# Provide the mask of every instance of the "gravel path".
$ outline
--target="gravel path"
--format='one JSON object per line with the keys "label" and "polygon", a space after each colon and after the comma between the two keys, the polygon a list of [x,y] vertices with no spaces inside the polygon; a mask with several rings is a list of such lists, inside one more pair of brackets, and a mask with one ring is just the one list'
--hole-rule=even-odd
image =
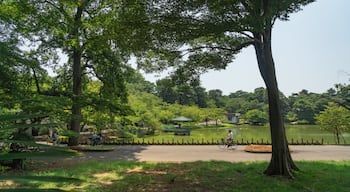
{"label": "gravel path", "polygon": [[[269,161],[271,157],[271,153],[251,153],[243,151],[245,146],[239,146],[234,150],[221,150],[218,146],[212,145],[202,145],[204,146],[196,145],[123,145],[115,147],[114,151],[104,152],[84,152],[83,155],[65,159],[68,160],[96,160],[100,161],[119,160],[144,161],[159,162],[180,162],[203,161],[208,161],[212,160],[236,162],[249,161]],[[343,160],[350,160],[350,146],[336,145],[295,145],[290,147],[293,160],[305,160],[309,161],[316,160],[334,160],[338,161]]]}

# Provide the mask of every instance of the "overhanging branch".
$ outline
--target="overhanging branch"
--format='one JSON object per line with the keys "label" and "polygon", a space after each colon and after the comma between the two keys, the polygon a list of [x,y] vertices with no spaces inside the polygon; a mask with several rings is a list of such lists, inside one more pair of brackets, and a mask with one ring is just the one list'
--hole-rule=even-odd
{"label": "overhanging branch", "polygon": [[228,47],[216,46],[199,46],[191,48],[184,50],[187,52],[194,52],[198,50],[205,49],[212,49],[212,50],[216,49],[220,50],[229,51],[235,53],[246,47],[251,46],[249,45],[253,45],[254,41],[248,41],[246,42],[241,44],[233,48]]}

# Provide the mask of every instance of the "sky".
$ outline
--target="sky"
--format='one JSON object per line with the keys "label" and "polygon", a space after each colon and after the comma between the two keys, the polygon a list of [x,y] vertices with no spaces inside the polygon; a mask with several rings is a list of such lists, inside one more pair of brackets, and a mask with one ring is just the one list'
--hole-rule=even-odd
{"label": "sky", "polygon": [[[297,93],[304,89],[314,93],[324,93],[338,83],[345,84],[350,84],[350,0],[319,0],[306,6],[299,12],[292,14],[289,21],[277,21],[274,26],[272,34],[272,50],[275,63],[278,85],[281,92],[288,96],[293,93]],[[265,86],[259,72],[255,54],[253,47],[249,47],[244,49],[237,55],[235,60],[225,70],[217,71],[211,71],[201,76],[201,85],[208,91],[214,89],[220,89],[226,95],[240,90],[251,92],[256,88]],[[144,76],[149,81],[154,82],[163,76],[149,74]]]}

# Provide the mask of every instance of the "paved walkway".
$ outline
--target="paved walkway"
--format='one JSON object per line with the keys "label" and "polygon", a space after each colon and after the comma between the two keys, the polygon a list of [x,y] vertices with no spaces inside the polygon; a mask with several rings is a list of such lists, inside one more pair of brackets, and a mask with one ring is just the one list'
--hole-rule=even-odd
{"label": "paved walkway", "polygon": [[[212,160],[236,162],[247,161],[269,161],[271,157],[271,153],[251,153],[243,151],[245,146],[239,146],[234,150],[222,150],[217,147],[219,146],[211,145],[149,145],[127,145],[123,146],[115,146],[115,151],[105,152],[85,152],[82,156],[74,157],[72,159],[87,160],[103,160],[107,161],[112,160],[126,160],[141,161],[164,162],[180,162],[203,161],[208,161]],[[291,153],[293,160],[305,160],[309,161],[316,160],[334,160],[338,161],[343,160],[350,160],[350,146],[334,145],[318,145],[314,146],[310,145],[305,146],[301,145],[290,146],[290,148],[293,152]]]}

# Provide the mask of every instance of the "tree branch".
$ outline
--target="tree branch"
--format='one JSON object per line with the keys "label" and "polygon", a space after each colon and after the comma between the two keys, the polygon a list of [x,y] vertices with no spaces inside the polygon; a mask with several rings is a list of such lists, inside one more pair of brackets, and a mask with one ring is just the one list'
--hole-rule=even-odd
{"label": "tree branch", "polygon": [[200,46],[188,49],[184,50],[186,51],[191,52],[197,51],[195,50],[208,49],[217,49],[226,51],[237,52],[246,47],[250,45],[254,45],[252,44],[256,41],[248,41],[246,42],[241,44],[236,47],[232,48],[227,47],[215,46]]}
{"label": "tree branch", "polygon": [[85,68],[89,68],[93,70],[94,75],[101,81],[104,83],[106,83],[106,81],[100,76],[98,74],[96,71],[96,70],[95,66],[91,65],[90,65],[86,63],[84,66]]}
{"label": "tree branch", "polygon": [[69,99],[72,95],[72,94],[68,92],[62,91],[49,90],[47,91],[43,91],[38,94],[40,95],[49,96],[62,97],[60,96],[69,97]]}
{"label": "tree branch", "polygon": [[244,37],[245,36],[250,39],[254,40],[254,37],[251,35],[250,35],[243,31],[239,32],[240,35],[241,33]]}
{"label": "tree branch", "polygon": [[60,6],[55,5],[55,4],[47,0],[44,0],[44,3],[46,3],[52,6],[56,9],[66,17],[66,19],[70,20],[70,16],[69,15],[65,10],[62,5]]}
{"label": "tree branch", "polygon": [[38,78],[36,74],[36,71],[33,67],[32,69],[34,78],[36,87],[37,89],[37,93],[40,94],[41,92]]}

